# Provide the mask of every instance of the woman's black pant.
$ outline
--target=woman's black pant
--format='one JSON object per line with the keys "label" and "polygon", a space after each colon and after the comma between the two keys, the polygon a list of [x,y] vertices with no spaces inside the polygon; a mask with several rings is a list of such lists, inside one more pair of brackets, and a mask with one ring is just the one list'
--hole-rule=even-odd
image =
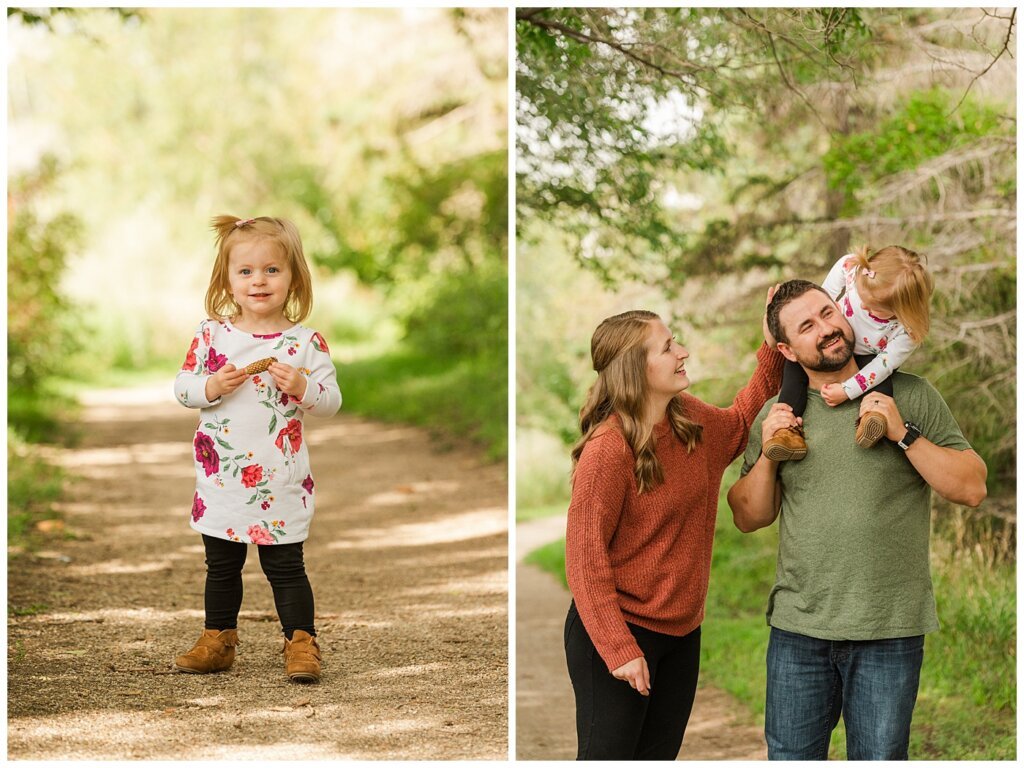
{"label": "woman's black pant", "polygon": [[[304,567],[302,542],[289,544],[257,545],[261,567],[271,585],[276,608],[286,637],[290,640],[295,629],[301,629],[315,636],[313,595]],[[246,560],[248,545],[202,534],[206,552],[207,576],[205,590],[205,629],[236,629],[243,595],[242,569]]]}
{"label": "woman's black pant", "polygon": [[651,681],[650,696],[642,696],[625,681],[614,678],[596,650],[585,629],[573,602],[569,607],[564,634],[567,664],[575,695],[578,744],[577,760],[675,760],[681,746],[694,699],[698,676],[700,648],[700,627],[681,637],[656,632],[631,624],[627,624],[643,653],[648,665]]}
{"label": "woman's black pant", "polygon": [[[802,416],[806,407],[807,397],[807,389],[809,385],[807,374],[798,363],[787,360],[784,364],[782,382],[778,402],[790,405],[795,416]],[[893,377],[889,376],[870,390],[894,397],[893,390]],[[862,368],[871,363],[875,355],[854,355],[858,368]]]}

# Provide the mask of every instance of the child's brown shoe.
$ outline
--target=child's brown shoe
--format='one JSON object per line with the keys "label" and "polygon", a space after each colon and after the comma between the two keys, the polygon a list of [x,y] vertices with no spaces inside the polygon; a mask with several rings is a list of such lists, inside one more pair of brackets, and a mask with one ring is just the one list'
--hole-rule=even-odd
{"label": "child's brown shoe", "polygon": [[888,428],[887,420],[881,412],[875,411],[867,411],[859,417],[856,423],[856,443],[863,448],[873,447],[886,433]]}
{"label": "child's brown shoe", "polygon": [[777,430],[763,447],[763,453],[768,459],[778,462],[790,460],[796,461],[806,457],[807,447],[802,428],[797,426]]}
{"label": "child's brown shoe", "polygon": [[233,663],[235,656],[235,646],[239,643],[236,629],[221,630],[213,629],[205,629],[193,648],[187,653],[176,658],[174,665],[174,669],[181,672],[195,674],[203,674],[227,670]]}
{"label": "child's brown shoe", "polygon": [[295,630],[291,640],[285,639],[283,650],[285,657],[286,673],[291,681],[304,683],[319,682],[321,674],[321,652],[315,637],[302,630]]}

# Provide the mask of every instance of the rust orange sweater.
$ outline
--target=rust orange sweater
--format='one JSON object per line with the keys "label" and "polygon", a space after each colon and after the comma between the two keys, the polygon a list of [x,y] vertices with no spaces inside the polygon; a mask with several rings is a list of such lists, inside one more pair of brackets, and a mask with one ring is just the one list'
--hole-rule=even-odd
{"label": "rust orange sweater", "polygon": [[758,365],[747,385],[738,393],[731,406],[723,410],[682,392],[686,417],[704,426],[702,439],[690,454],[672,431],[667,418],[655,426],[656,452],[664,470],[665,483],[638,496],[632,452],[621,432],[617,415],[610,417],[585,446],[576,469],[567,521],[566,564],[568,582],[583,624],[610,671],[643,654],[625,623],[680,637],[695,629],[703,621],[719,492],[724,469],[745,449],[750,427],[763,404],[780,389],[783,357],[763,343],[757,354]]}

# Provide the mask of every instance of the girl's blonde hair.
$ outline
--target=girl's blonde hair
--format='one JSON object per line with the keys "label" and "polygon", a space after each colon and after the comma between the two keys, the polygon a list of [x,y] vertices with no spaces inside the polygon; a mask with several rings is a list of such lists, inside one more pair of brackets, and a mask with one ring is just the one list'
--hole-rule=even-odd
{"label": "girl's blonde hair", "polygon": [[[599,377],[590,389],[579,417],[581,437],[572,449],[573,474],[586,444],[601,424],[614,413],[619,416],[622,432],[635,458],[634,472],[640,494],[664,482],[664,472],[655,452],[656,444],[652,425],[645,422],[648,392],[646,343],[652,321],[660,319],[657,314],[644,310],[634,310],[605,319],[594,332],[591,343],[592,364]],[[669,421],[676,435],[691,452],[702,437],[702,426],[684,417],[682,400],[676,396],[668,406]]]}
{"label": "girl's blonde hair", "polygon": [[310,271],[303,253],[301,240],[296,226],[289,220],[272,217],[260,217],[244,220],[228,215],[220,215],[212,218],[212,228],[216,233],[217,254],[205,300],[206,311],[211,318],[222,318],[236,316],[240,310],[231,293],[229,279],[229,259],[231,247],[242,241],[271,240],[278,245],[291,273],[291,281],[283,313],[290,322],[299,323],[308,317],[312,308],[312,284]]}
{"label": "girl's blonde hair", "polygon": [[855,252],[858,268],[856,283],[858,291],[865,291],[892,311],[914,342],[920,344],[928,335],[930,328],[930,300],[934,286],[933,278],[925,266],[925,258],[911,250],[894,245],[885,247],[873,253],[865,246]]}

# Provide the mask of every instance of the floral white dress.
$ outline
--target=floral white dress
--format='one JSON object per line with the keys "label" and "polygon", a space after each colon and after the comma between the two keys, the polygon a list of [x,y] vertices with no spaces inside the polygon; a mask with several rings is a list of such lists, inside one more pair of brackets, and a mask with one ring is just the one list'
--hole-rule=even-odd
{"label": "floral white dress", "polygon": [[[200,409],[200,421],[193,440],[197,483],[191,513],[191,528],[217,538],[256,544],[296,543],[306,540],[315,507],[315,488],[302,428],[305,413],[327,417],[338,412],[342,398],[327,344],[319,333],[299,325],[277,334],[257,335],[236,328],[228,320],[205,320],[199,325],[174,386],[176,399],[187,407]],[[208,377],[230,362],[239,369],[268,356],[297,368],[308,380],[302,401],[277,390],[268,373],[252,375],[237,390],[212,402],[206,398],[205,388]]]}
{"label": "floral white dress", "polygon": [[859,270],[856,258],[848,253],[833,265],[822,286],[831,297],[838,302],[854,333],[856,354],[875,356],[874,360],[841,384],[849,400],[854,400],[892,375],[918,346],[911,338],[904,327],[897,318],[883,319],[875,316],[865,309],[856,287],[856,277]]}

